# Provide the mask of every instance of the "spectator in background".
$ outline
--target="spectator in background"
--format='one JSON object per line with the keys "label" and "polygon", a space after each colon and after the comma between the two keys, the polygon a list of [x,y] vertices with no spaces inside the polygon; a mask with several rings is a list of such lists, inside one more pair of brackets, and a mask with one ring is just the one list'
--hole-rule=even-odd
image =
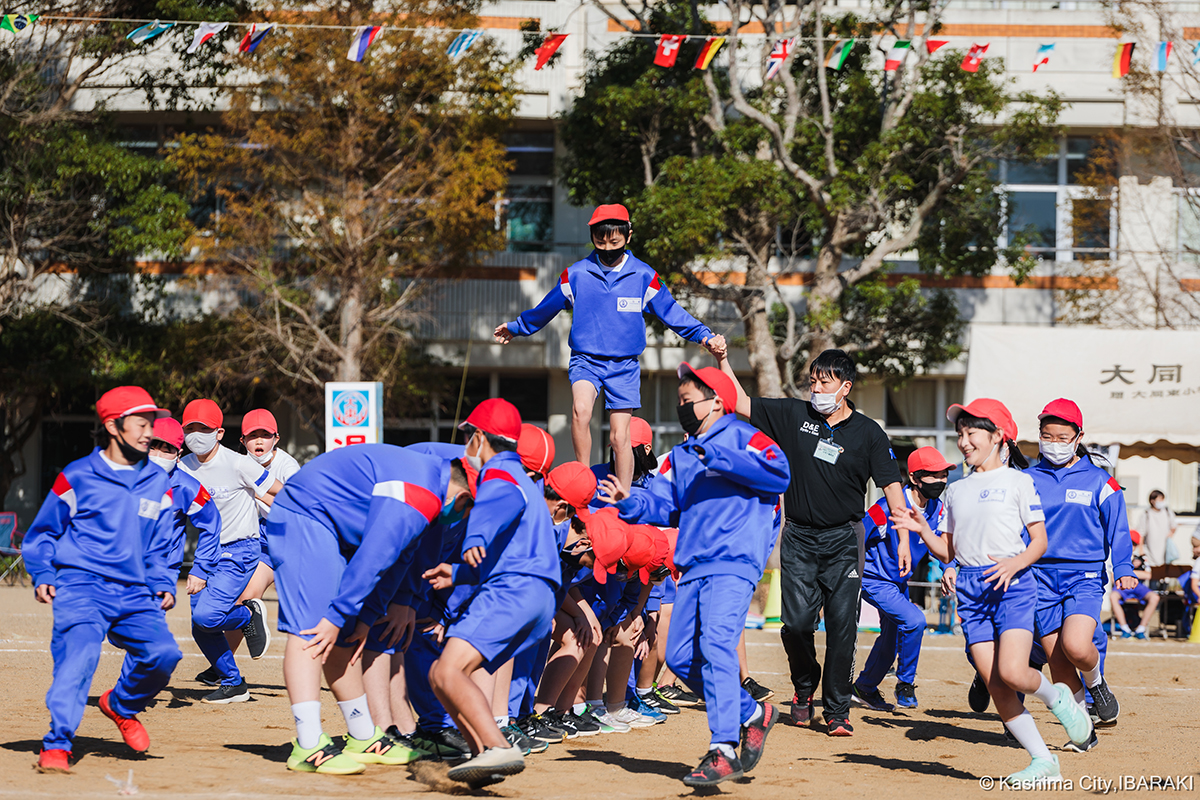
{"label": "spectator in background", "polygon": [[1147,567],[1161,566],[1170,562],[1166,559],[1167,541],[1176,532],[1177,524],[1174,513],[1167,507],[1164,492],[1155,489],[1149,496],[1149,508],[1143,511],[1138,528],[1142,534]]}
{"label": "spectator in background", "polygon": [[[1113,620],[1119,628],[1121,637],[1126,639],[1135,637],[1141,639],[1147,639],[1147,624],[1157,608],[1161,597],[1149,587],[1150,572],[1142,552],[1143,538],[1137,530],[1131,530],[1131,537],[1136,550],[1132,560],[1135,576],[1140,580],[1139,584],[1133,588],[1124,590],[1114,587],[1110,593],[1110,601]],[[1140,620],[1136,631],[1130,629],[1123,607],[1124,603],[1137,603],[1144,606],[1140,614]],[[1113,629],[1112,634],[1117,636],[1117,630]]]}

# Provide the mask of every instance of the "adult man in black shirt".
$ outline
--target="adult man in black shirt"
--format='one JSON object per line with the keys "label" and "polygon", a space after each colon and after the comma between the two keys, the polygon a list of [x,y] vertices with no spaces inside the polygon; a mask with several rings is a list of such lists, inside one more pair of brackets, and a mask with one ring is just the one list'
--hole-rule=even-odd
{"label": "adult man in black shirt", "polygon": [[[904,507],[900,472],[886,434],[876,422],[856,411],[847,398],[857,377],[856,366],[843,350],[828,350],[819,355],[810,368],[812,400],[748,398],[725,358],[720,361],[721,368],[734,379],[738,392],[737,411],[779,444],[791,465],[791,482],[784,499],[786,520],[780,545],[782,584],[782,640],[788,656],[795,693],[791,713],[797,725],[808,724],[813,716],[813,693],[821,682],[825,719],[830,735],[852,736],[849,713],[854,667],[861,579],[862,518],[865,512],[867,479],[882,487],[891,507]],[[824,680],[816,654],[814,635],[822,605],[825,613],[826,649]],[[899,561],[902,574],[910,569],[907,533],[900,533]]]}

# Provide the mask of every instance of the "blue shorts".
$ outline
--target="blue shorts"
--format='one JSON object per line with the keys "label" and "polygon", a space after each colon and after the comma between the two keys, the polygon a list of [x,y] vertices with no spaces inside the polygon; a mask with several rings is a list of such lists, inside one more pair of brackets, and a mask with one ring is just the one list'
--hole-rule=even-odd
{"label": "blue shorts", "polygon": [[1150,588],[1145,584],[1140,582],[1132,589],[1119,589],[1115,590],[1119,593],[1123,602],[1135,602],[1144,603],[1146,598],[1151,592]]}
{"label": "blue shorts", "polygon": [[[302,631],[314,628],[325,615],[339,591],[341,578],[348,563],[340,551],[338,535],[316,519],[284,505],[273,506],[271,517],[267,527],[272,567],[275,571],[275,583],[278,596],[278,631],[300,636]],[[341,646],[347,646],[346,638],[353,632],[357,619],[348,620],[337,642]]]}
{"label": "blue shorts", "polygon": [[553,584],[540,578],[528,575],[506,573],[490,578],[475,592],[458,617],[446,628],[445,637],[462,639],[474,647],[483,657],[483,666],[490,674],[527,647],[538,647],[550,631],[555,612]]}
{"label": "blue shorts", "polygon": [[261,553],[258,561],[268,567],[272,566],[269,553],[269,549],[266,536],[266,519],[260,520],[260,533],[259,540],[261,547]]}
{"label": "blue shorts", "polygon": [[669,605],[674,604],[676,595],[677,587],[674,577],[668,576],[661,585],[662,592],[663,596],[661,602],[662,605]]}
{"label": "blue shorts", "polygon": [[1052,634],[1061,629],[1066,618],[1073,615],[1087,616],[1100,624],[1100,613],[1105,597],[1106,572],[1103,568],[1075,569],[1053,568],[1041,568],[1035,565],[1032,569],[1038,586],[1038,597],[1036,611],[1036,630],[1039,637]]}
{"label": "blue shorts", "polygon": [[570,358],[568,368],[568,377],[571,384],[581,381],[586,381],[592,384],[598,391],[603,390],[605,397],[605,407],[610,410],[637,409],[641,407],[640,398],[640,383],[641,371],[638,357],[616,358],[604,358],[573,352]]}
{"label": "blue shorts", "polygon": [[1013,578],[1007,590],[1001,591],[994,588],[993,583],[986,583],[984,573],[992,567],[961,566],[955,587],[959,598],[958,609],[967,645],[998,640],[1003,631],[1019,629],[1034,633],[1038,592],[1037,580],[1028,568]]}

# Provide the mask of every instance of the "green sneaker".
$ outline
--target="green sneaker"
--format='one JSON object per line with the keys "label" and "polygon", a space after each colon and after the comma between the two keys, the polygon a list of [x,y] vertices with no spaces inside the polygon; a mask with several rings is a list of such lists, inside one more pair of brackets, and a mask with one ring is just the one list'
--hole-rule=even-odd
{"label": "green sneaker", "polygon": [[1049,708],[1065,729],[1072,743],[1080,747],[1085,746],[1091,738],[1093,727],[1091,719],[1076,703],[1072,692],[1065,684],[1055,683],[1055,688],[1058,692],[1058,698]]}
{"label": "green sneaker", "polygon": [[1030,784],[1036,785],[1053,781],[1057,779],[1061,780],[1061,774],[1057,757],[1052,755],[1049,759],[1037,757],[1033,758],[1030,765],[1024,769],[1008,776],[1005,780],[1010,786],[1020,786]]}
{"label": "green sneaker", "polygon": [[403,765],[418,760],[425,752],[410,748],[396,741],[376,725],[372,738],[365,740],[359,740],[347,735],[343,753],[350,758],[361,764]]}
{"label": "green sneaker", "polygon": [[605,718],[609,716],[606,708],[601,711],[596,710],[592,706],[587,705],[584,712],[584,716],[596,724],[600,726],[601,733],[606,734],[618,732],[616,728]]}
{"label": "green sneaker", "polygon": [[335,744],[329,736],[323,733],[316,748],[307,749],[301,748],[297,740],[293,740],[293,749],[287,761],[287,768],[294,771],[338,775],[358,774],[365,771],[365,766],[343,753],[342,748]]}

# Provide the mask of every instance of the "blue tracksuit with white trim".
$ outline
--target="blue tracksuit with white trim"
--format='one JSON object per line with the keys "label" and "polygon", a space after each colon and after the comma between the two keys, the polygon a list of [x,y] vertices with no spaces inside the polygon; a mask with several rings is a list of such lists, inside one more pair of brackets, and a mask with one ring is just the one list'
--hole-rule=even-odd
{"label": "blue tracksuit with white trim", "polygon": [[104,638],[126,651],[126,664],[110,696],[111,709],[123,716],[137,715],[166,684],[182,655],[168,628],[157,592],[176,594],[176,577],[169,568],[173,538],[173,501],[168,473],[145,459],[133,470],[115,470],[97,448],[88,456],[68,464],[56,481],[24,539],[23,557],[34,584],[54,586],[52,652],[54,662],[53,679],[45,700],[51,715],[51,728],[42,741],[45,749],[71,750],[75,732],[81,722]]}
{"label": "blue tracksuit with white trim", "polygon": [[1042,502],[1048,539],[1047,551],[1035,565],[1033,571],[1038,583],[1037,626],[1039,637],[1058,631],[1068,616],[1081,615],[1093,618],[1098,626],[1104,599],[1107,560],[1111,559],[1115,579],[1134,575],[1132,563],[1132,544],[1123,492],[1115,478],[1084,457],[1069,467],[1057,467],[1044,459],[1025,470],[1032,478]]}
{"label": "blue tracksuit with white trim", "polygon": [[[914,683],[926,621],[923,611],[912,602],[908,595],[909,574],[901,577],[898,562],[899,538],[890,521],[890,511],[886,498],[882,498],[869,509],[864,519],[866,552],[862,585],[863,598],[880,611],[880,633],[855,683],[868,690],[876,688],[898,657],[897,678],[899,682]],[[943,512],[941,499],[927,501],[923,512],[932,530],[937,531]],[[911,562],[916,565],[928,550],[918,536],[910,540]],[[911,509],[912,503],[904,488],[906,505]]]}
{"label": "blue tracksuit with white trim", "polygon": [[177,467],[170,472],[170,484],[172,491],[173,538],[170,552],[169,567],[176,577],[183,561],[186,542],[186,527],[189,522],[198,530],[197,550],[193,557],[193,565],[189,573],[205,579],[205,567],[210,565],[210,561],[205,561],[202,555],[205,542],[216,543],[219,539],[221,524],[220,514],[206,489],[192,476]]}
{"label": "blue tracksuit with white trim", "polygon": [[787,459],[772,439],[730,413],[719,420],[704,435],[673,448],[648,490],[635,490],[617,505],[622,520],[679,528],[674,561],[681,573],[666,648],[667,665],[695,692],[704,696],[713,743],[737,743],[741,726],[757,711],[757,704],[741,686],[736,650],[751,598],[774,544],[773,522],[778,495],[786,489],[791,478]]}

